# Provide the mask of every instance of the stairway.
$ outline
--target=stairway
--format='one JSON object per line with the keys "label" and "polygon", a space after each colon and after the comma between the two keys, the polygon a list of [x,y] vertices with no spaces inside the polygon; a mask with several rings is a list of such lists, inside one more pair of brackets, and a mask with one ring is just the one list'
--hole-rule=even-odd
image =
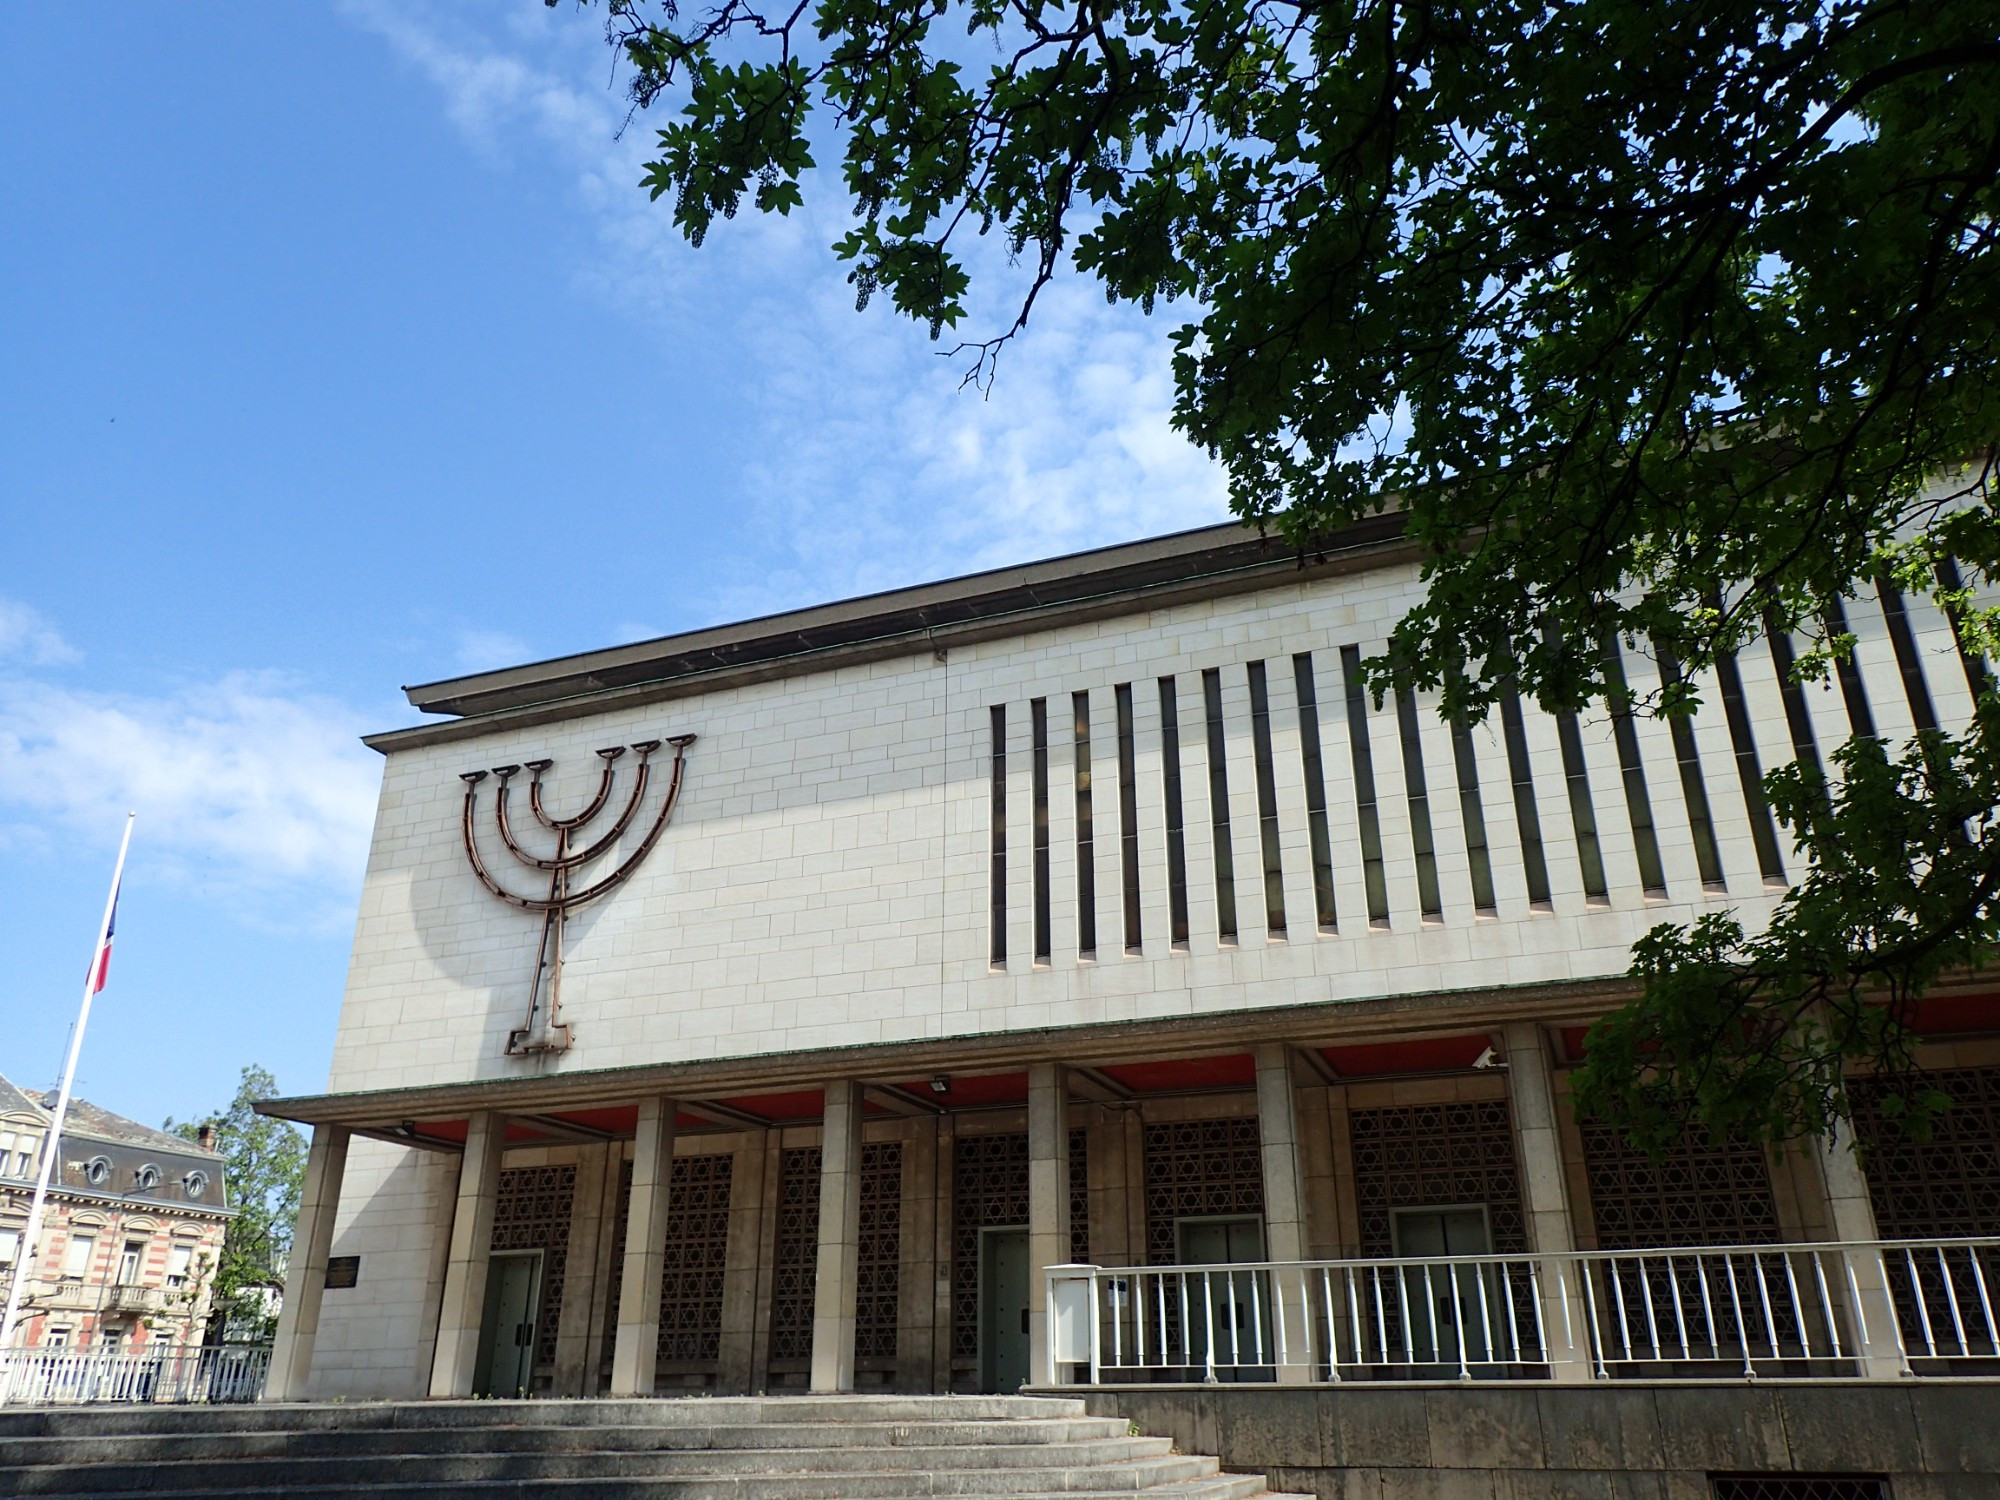
{"label": "stairway", "polygon": [[904,1500],[942,1496],[997,1497],[1001,1500],[1271,1500],[1260,1477],[1221,1474],[1216,1459],[1175,1455],[1168,1440],[1131,1436],[1123,1419],[1088,1417],[1080,1400],[1034,1397],[800,1397],[571,1401],[487,1401],[215,1407],[93,1407],[0,1411],[0,1495],[170,1500],[296,1496],[325,1500],[511,1500],[546,1495],[572,1500]]}

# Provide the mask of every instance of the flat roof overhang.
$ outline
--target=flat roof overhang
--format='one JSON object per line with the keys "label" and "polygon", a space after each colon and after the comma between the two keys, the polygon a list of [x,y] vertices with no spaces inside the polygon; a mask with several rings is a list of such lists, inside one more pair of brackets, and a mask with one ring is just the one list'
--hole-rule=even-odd
{"label": "flat roof overhang", "polygon": [[384,753],[744,685],[1204,599],[1250,592],[1290,580],[1305,581],[1359,572],[1419,557],[1400,512],[1390,511],[1344,529],[1306,553],[1232,523],[535,663],[405,688],[414,708],[457,718],[366,736],[363,742]]}

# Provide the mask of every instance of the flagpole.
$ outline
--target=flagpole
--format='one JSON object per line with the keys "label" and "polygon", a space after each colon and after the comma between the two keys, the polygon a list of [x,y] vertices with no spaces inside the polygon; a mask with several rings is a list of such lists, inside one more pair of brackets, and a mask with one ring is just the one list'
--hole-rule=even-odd
{"label": "flagpole", "polygon": [[[84,986],[80,1012],[72,1034],[46,1143],[41,1155],[34,1194],[16,1258],[4,1310],[0,1317],[0,1357],[4,1357],[11,1347],[19,1316],[23,1287],[37,1263],[35,1252],[44,1214],[48,1189],[56,1160],[82,1042],[105,956],[104,949],[112,922],[136,813],[128,813],[110,890]],[[0,1401],[4,1401],[9,1382],[0,1381]]]}

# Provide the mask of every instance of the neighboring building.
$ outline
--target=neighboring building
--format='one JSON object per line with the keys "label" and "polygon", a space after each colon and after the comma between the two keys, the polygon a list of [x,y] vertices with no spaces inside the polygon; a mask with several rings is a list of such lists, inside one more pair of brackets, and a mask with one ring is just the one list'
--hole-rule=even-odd
{"label": "neighboring building", "polygon": [[[73,1347],[138,1350],[202,1342],[209,1310],[210,1284],[229,1218],[223,1158],[212,1149],[212,1135],[192,1143],[72,1097],[68,1109],[31,1274],[24,1288],[18,1343],[30,1348]],[[24,1262],[22,1240],[56,1096],[28,1092],[0,1077],[0,1298]]]}
{"label": "neighboring building", "polygon": [[[1448,725],[1423,694],[1373,703],[1352,674],[1420,594],[1419,563],[1389,517],[1304,560],[1228,526],[408,690],[437,720],[370,739],[387,761],[328,1094],[259,1106],[315,1127],[272,1394],[365,1397],[531,1390],[1012,1389],[1042,1365],[1044,1267],[1073,1259],[1114,1267],[1487,1251],[1516,1254],[2000,1232],[2000,1006],[1970,985],[1945,986],[1922,1018],[1923,1060],[1963,1102],[1931,1144],[1885,1143],[1865,1181],[1852,1154],[1695,1142],[1658,1164],[1572,1117],[1566,1078],[1591,1019],[1631,992],[1629,947],[1652,926],[1726,908],[1763,922],[1803,864],[1760,801],[1758,770],[1840,742],[1863,717],[1891,738],[1970,718],[1970,674],[1941,615],[1889,594],[1850,605],[1857,666],[1825,690],[1787,685],[1764,643],[1701,680],[1704,710],[1691,724],[1550,714],[1511,700],[1479,727]],[[1202,1320],[1138,1274],[1103,1285],[1105,1339],[1134,1337],[1134,1291],[1161,1298],[1152,1339]],[[1376,1280],[1373,1312],[1357,1297],[1302,1309],[1318,1326],[1406,1337],[1413,1323]],[[1641,1295],[1632,1316],[1677,1316],[1712,1287],[1687,1281]],[[1453,1375],[1467,1359],[1433,1328],[1401,1371]],[[1763,1295],[1792,1272],[1753,1259],[1715,1296]],[[1273,1314],[1229,1301],[1208,1308],[1253,1343]],[[1627,647],[1622,671],[1641,695],[1658,689],[1661,666]],[[1580,1338],[1585,1310],[1543,1291],[1542,1309]],[[1530,1320],[1537,1308],[1499,1290],[1482,1317]],[[1805,1326],[1750,1310],[1710,1332]],[[609,882],[554,922],[535,907]],[[608,828],[600,858],[560,866]]]}

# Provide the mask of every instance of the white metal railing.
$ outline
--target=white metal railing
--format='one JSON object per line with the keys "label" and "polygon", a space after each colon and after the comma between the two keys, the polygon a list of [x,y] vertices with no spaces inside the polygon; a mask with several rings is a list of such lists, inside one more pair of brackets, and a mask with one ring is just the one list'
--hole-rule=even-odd
{"label": "white metal railing", "polygon": [[2000,1238],[1655,1249],[1589,1253],[1110,1268],[1073,1266],[1049,1269],[1048,1382],[1596,1379],[1725,1376],[1768,1378],[1837,1375],[1892,1376],[2000,1368]]}
{"label": "white metal railing", "polygon": [[262,1392],[271,1354],[268,1344],[187,1346],[131,1351],[101,1348],[44,1348],[0,1350],[0,1406],[73,1405],[95,1403],[236,1403],[257,1401]]}

